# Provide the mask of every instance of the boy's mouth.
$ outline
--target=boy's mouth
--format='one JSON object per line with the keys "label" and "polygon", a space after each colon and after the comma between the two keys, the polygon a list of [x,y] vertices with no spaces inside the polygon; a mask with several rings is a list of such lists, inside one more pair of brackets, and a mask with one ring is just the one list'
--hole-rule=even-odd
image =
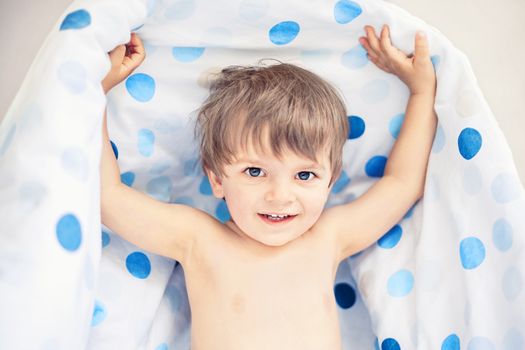
{"label": "boy's mouth", "polygon": [[273,223],[278,223],[287,222],[291,220],[297,216],[298,215],[284,214],[263,214],[259,213],[258,215],[266,222]]}

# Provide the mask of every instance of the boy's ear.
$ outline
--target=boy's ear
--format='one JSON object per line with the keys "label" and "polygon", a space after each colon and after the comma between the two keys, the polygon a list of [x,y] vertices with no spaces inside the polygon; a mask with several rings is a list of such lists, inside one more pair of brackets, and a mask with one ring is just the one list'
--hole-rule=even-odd
{"label": "boy's ear", "polygon": [[222,185],[222,181],[220,177],[216,175],[213,171],[209,170],[206,170],[206,171],[211,187],[213,193],[216,198],[223,199],[224,197],[224,193]]}

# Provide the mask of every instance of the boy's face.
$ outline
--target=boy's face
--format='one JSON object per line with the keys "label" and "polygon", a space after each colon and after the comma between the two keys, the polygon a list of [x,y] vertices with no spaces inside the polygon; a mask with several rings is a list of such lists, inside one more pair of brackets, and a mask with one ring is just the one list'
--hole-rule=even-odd
{"label": "boy's face", "polygon": [[213,172],[208,172],[209,179],[215,196],[225,199],[231,216],[237,232],[266,245],[273,246],[281,246],[300,236],[312,227],[322,212],[331,188],[330,181],[332,175],[328,152],[321,153],[316,162],[290,151],[284,151],[281,159],[274,156],[271,151],[265,152],[258,152],[252,147],[247,147],[245,151],[239,152],[232,163],[224,167],[224,176],[219,178]]}

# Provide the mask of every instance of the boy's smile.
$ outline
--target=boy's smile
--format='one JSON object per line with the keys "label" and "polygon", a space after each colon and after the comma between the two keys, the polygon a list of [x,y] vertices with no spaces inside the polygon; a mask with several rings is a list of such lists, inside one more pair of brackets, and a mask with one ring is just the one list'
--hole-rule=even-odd
{"label": "boy's smile", "polygon": [[240,235],[245,236],[265,245],[274,246],[281,246],[297,238],[310,229],[317,220],[322,212],[330,191],[331,169],[328,154],[324,153],[319,156],[317,162],[286,149],[280,157],[273,155],[271,151],[258,152],[252,147],[247,147],[246,151],[238,154],[230,164],[224,166],[224,176],[219,177],[209,171],[210,182],[215,196],[219,198],[225,198],[232,220],[229,226]]}

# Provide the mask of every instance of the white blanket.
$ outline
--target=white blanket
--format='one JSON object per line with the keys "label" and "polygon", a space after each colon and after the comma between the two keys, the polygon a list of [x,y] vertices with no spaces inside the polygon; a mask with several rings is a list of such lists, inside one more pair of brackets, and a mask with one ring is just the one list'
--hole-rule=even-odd
{"label": "white blanket", "polygon": [[[351,129],[344,156],[344,171],[329,200],[329,206],[353,200],[378,179],[403,119],[408,92],[400,80],[375,68],[358,42],[365,24],[390,26],[393,43],[407,53],[412,51],[415,32],[423,29],[428,35],[438,80],[435,108],[440,120],[430,159],[424,198],[375,245],[341,264],[334,286],[340,317],[344,349],[374,349],[514,350],[525,349],[525,293],[523,289],[525,269],[525,197],[506,142],[476,82],[467,59],[440,32],[392,5],[375,0],[306,1],[296,0],[86,0],[73,2],[48,36],[0,128],[0,349],[127,349],[178,350],[190,347],[190,316],[182,269],[176,262],[142,251],[99,225],[99,166],[103,109],[108,102],[109,131],[125,183],[160,200],[196,206],[226,220],[229,215],[226,206],[212,197],[209,184],[201,171],[193,131],[194,112],[207,95],[207,74],[230,64],[255,64],[260,58],[274,58],[306,67],[332,82],[345,95]],[[129,40],[129,30],[135,30],[145,42],[148,57],[139,69],[105,98],[99,83],[109,68],[108,50]]]}

